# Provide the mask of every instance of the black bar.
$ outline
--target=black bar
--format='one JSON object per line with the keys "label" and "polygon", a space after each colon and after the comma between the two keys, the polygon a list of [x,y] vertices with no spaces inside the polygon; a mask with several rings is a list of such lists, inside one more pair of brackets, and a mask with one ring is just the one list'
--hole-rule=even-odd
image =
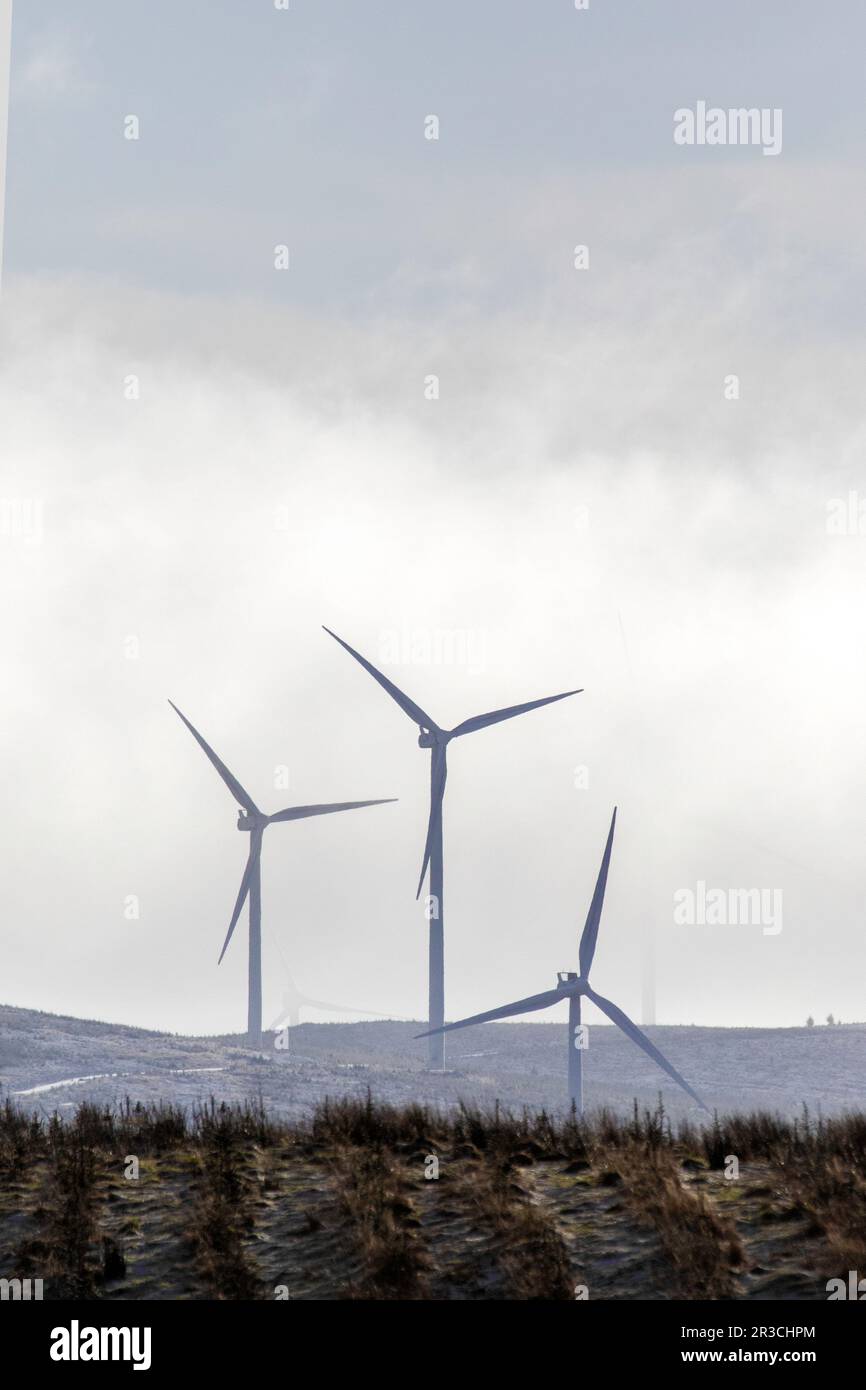
{"label": "black bar", "polygon": [[[316,1364],[325,1350],[330,1380],[341,1363],[355,1375],[393,1380],[400,1374],[398,1362],[409,1351],[404,1340],[414,1327],[439,1334],[425,1346],[423,1376],[427,1384],[436,1365],[435,1347],[439,1347],[443,1371],[453,1368],[454,1336],[470,1340],[478,1352],[513,1339],[520,1345],[523,1330],[561,1337],[581,1336],[592,1363],[600,1357],[612,1368],[665,1377],[675,1370],[699,1376],[713,1366],[735,1366],[761,1374],[796,1367],[822,1376],[858,1363],[866,1312],[837,1301],[638,1302],[589,1300],[540,1308],[523,1303],[479,1304],[473,1313],[454,1304],[355,1302],[276,1301],[272,1302],[0,1302],[0,1329],[21,1357],[22,1369],[55,1375],[145,1375],[242,1373],[246,1378],[293,1379],[301,1372],[306,1350]],[[130,1329],[130,1342],[117,1345],[150,1364],[135,1374],[131,1360],[53,1360],[50,1348],[91,1350],[93,1328]],[[555,1344],[575,1355],[578,1343]],[[137,1342],[132,1340],[131,1329],[140,1329]]]}

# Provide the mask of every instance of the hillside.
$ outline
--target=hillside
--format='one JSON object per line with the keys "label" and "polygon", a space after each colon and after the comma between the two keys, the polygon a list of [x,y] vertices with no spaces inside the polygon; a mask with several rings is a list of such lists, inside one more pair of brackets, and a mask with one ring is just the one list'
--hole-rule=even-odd
{"label": "hillside", "polygon": [[0,1278],[43,1279],[46,1299],[160,1300],[525,1299],[827,1299],[827,1281],[866,1265],[866,1116],[805,1125],[758,1115],[722,1120],[701,1133],[686,1125],[674,1130],[661,1110],[619,1124],[609,1115],[587,1122],[524,1118],[464,1109],[449,1117],[415,1106],[402,1109],[346,1100],[320,1107],[307,1125],[278,1124],[255,1108],[207,1107],[190,1116],[168,1106],[124,1109],[114,1114],[83,1106],[67,1126],[31,1121],[9,1103],[0,1113]]}
{"label": "hillside", "polygon": [[[211,1097],[233,1103],[262,1098],[270,1113],[294,1119],[306,1118],[324,1096],[363,1096],[369,1087],[376,1097],[398,1104],[416,1102],[454,1107],[460,1099],[491,1105],[497,1099],[507,1106],[560,1110],[565,1104],[565,1024],[512,1023],[484,1025],[449,1039],[448,1073],[436,1076],[425,1072],[425,1043],[413,1040],[420,1025],[405,1022],[305,1023],[292,1031],[288,1053],[273,1049],[272,1038],[262,1059],[248,1054],[239,1037],[188,1038],[0,1006],[0,1086],[24,1103],[65,1114],[83,1099],[109,1105],[127,1096],[144,1103],[163,1100],[186,1105]],[[839,1113],[866,1106],[866,1025],[786,1029],[651,1028],[647,1032],[715,1110],[767,1109],[793,1117],[805,1104],[814,1115]],[[654,1106],[661,1091],[670,1114],[695,1118],[698,1111],[660,1071],[613,1026],[593,1026],[585,1066],[586,1107],[605,1105],[627,1114],[636,1098],[641,1106]]]}

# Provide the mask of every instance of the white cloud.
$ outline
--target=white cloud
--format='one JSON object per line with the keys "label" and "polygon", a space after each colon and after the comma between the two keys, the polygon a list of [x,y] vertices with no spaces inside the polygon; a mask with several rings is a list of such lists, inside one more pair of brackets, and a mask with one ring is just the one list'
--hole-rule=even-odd
{"label": "white cloud", "polygon": [[95,84],[87,68],[87,41],[80,35],[63,30],[49,31],[45,28],[31,40],[28,47],[20,58],[16,51],[13,72],[13,98],[42,102],[69,101],[79,102],[89,97],[95,89]]}
{"label": "white cloud", "polygon": [[[488,659],[482,671],[442,665],[397,667],[393,676],[447,724],[504,703],[583,684],[578,699],[461,743],[452,761],[447,804],[449,1010],[459,1014],[537,987],[572,963],[613,801],[622,809],[595,983],[637,1009],[641,937],[649,919],[658,923],[661,1021],[796,1022],[810,1012],[857,1016],[861,953],[859,823],[864,775],[862,587],[866,538],[826,536],[825,505],[860,468],[863,430],[854,385],[865,365],[845,341],[778,342],[775,360],[742,338],[743,401],[722,402],[718,383],[732,330],[724,313],[695,326],[692,303],[646,292],[644,331],[577,320],[469,313],[428,326],[397,318],[368,327],[248,304],[134,292],[96,283],[18,282],[5,304],[0,365],[3,495],[43,498],[46,535],[40,547],[2,546],[5,777],[15,796],[3,839],[18,871],[8,890],[7,1000],[179,1029],[239,1027],[243,1018],[244,938],[218,972],[214,963],[242,867],[231,802],[164,702],[170,695],[270,806],[274,765],[289,764],[292,800],[399,795],[400,804],[270,843],[265,863],[265,922],[308,987],[409,1014],[424,1011],[424,923],[412,900],[425,823],[426,769],[408,722],[318,628],[324,621],[375,659],[385,630],[483,631]],[[672,928],[672,892],[696,882],[784,888],[786,929],[777,938]],[[746,278],[729,287],[757,340],[766,343],[767,319]],[[278,959],[270,947],[265,1010],[281,999]],[[430,367],[442,370],[442,399],[424,401],[421,378]],[[125,894],[142,896],[141,923],[122,921]],[[126,372],[141,375],[141,401],[122,399]],[[590,791],[574,789],[575,765],[590,767]],[[138,636],[142,657],[128,662],[122,642]]]}

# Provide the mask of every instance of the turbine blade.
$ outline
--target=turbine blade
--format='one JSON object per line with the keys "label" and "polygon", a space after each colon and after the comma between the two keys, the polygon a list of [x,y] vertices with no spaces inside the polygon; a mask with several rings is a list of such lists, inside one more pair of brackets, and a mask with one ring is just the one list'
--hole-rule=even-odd
{"label": "turbine blade", "polygon": [[424,710],[414,702],[382,673],[347,643],[328,628],[323,628],[362,665],[415,723],[424,728],[437,731],[438,726]]}
{"label": "turbine blade", "polygon": [[581,688],[522,704],[494,711],[465,720],[451,731],[452,736],[457,737],[476,731],[502,721],[582,692]]}
{"label": "turbine blade", "polygon": [[588,977],[596,947],[611,854],[617,810],[615,806],[613,813],[608,836],[593,896],[581,938],[579,950],[580,972],[584,979]]}
{"label": "turbine blade", "polygon": [[287,808],[267,818],[269,822],[291,821],[316,816],[389,803],[398,800],[395,798],[358,801],[353,802],[304,805]]}
{"label": "turbine blade", "polygon": [[489,1011],[469,1017],[433,1030],[414,1036],[422,1038],[477,1024],[543,1009],[569,996],[556,988],[534,996],[528,997]]}
{"label": "turbine blade", "polygon": [[438,746],[433,749],[431,765],[431,801],[422,867],[416,894],[416,902],[420,895],[430,858],[437,815],[441,817],[441,811],[444,798],[447,770],[446,750],[444,746]]}
{"label": "turbine blade", "polygon": [[681,1087],[694,1099],[701,1108],[708,1111],[708,1107],[682,1076],[666,1059],[660,1051],[641,1030],[628,1017],[624,1012],[611,1002],[587,987],[586,996],[636,1043],[644,1051]]}
{"label": "turbine blade", "polygon": [[258,809],[250,796],[197,730],[176,706],[169,699],[169,703],[189,730],[238,802],[251,814],[259,815]]}
{"label": "turbine blade", "polygon": [[230,923],[223,947],[219,957],[218,964],[220,964],[225,954],[238,921],[250,888],[250,882],[253,870],[261,854],[262,841],[260,836],[251,836],[250,848],[247,861]]}
{"label": "turbine blade", "polygon": [[[381,1020],[395,1017],[381,1012],[354,1008],[350,1006],[340,1006],[304,996],[299,1001],[302,1005],[329,1012],[345,1014],[360,1014]],[[291,1010],[287,1008],[281,1012],[267,1031],[276,1031],[290,1015]]]}

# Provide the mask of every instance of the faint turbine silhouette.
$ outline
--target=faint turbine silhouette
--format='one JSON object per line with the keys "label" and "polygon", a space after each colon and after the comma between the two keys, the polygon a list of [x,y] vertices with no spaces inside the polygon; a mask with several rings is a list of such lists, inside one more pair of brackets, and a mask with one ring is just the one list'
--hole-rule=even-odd
{"label": "faint turbine silhouette", "polygon": [[291,1029],[300,1025],[300,1012],[303,1007],[314,1008],[326,1012],[348,1014],[359,1014],[379,1019],[393,1018],[393,1016],[374,1011],[342,1005],[338,1005],[316,999],[305,994],[298,989],[293,978],[288,975],[288,987],[284,989],[282,1008],[268,1031],[278,1031],[286,1022]]}
{"label": "faint turbine silhouette", "polygon": [[[662,902],[668,901],[663,892],[659,895],[659,866],[662,861],[654,842],[657,838],[656,823],[651,813],[640,818],[642,838],[648,851],[646,862],[649,867],[649,878],[644,880],[645,890],[645,914],[642,926],[641,958],[642,970],[641,1009],[641,1020],[644,1026],[654,1026],[656,1022],[656,942],[657,928],[656,915]],[[617,610],[618,623],[629,681],[629,693],[634,708],[638,707],[635,697],[636,686],[634,669],[621,611]]]}

